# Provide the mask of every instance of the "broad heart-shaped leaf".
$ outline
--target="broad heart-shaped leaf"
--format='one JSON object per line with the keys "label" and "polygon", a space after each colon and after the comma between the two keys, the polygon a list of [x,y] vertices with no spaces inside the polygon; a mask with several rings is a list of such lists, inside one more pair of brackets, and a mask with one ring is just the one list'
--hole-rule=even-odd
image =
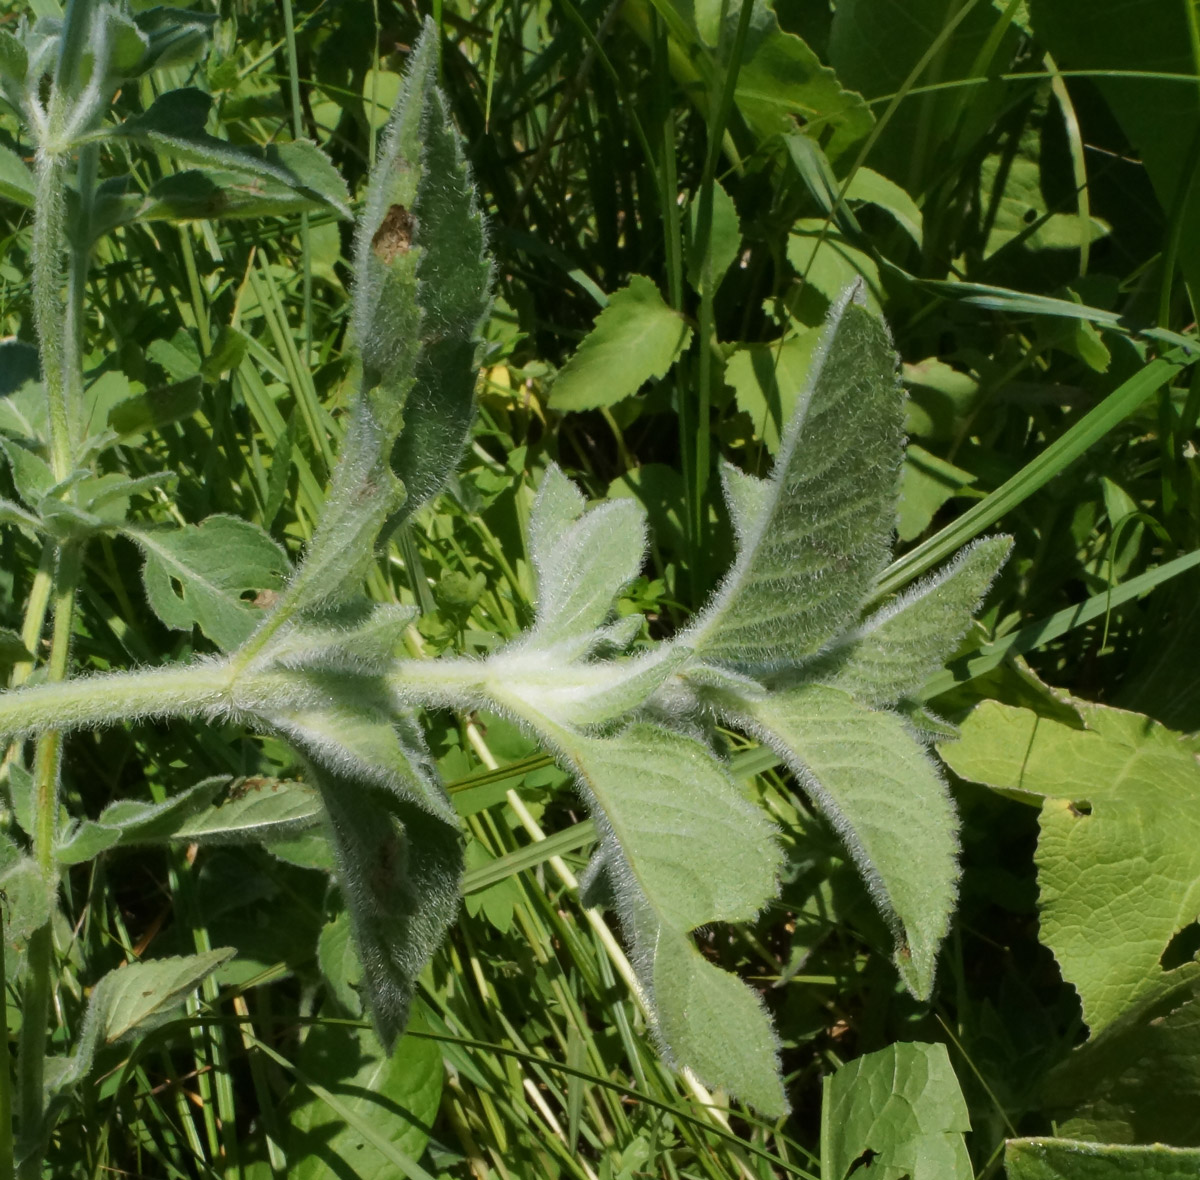
{"label": "broad heart-shaped leaf", "polygon": [[805,667],[805,679],[840,689],[870,707],[888,707],[905,698],[915,698],[928,679],[954,652],[987,590],[1011,549],[1011,537],[996,537],[974,543],[960,551],[943,570],[914,586],[839,639]]}
{"label": "broad heart-shaped leaf", "polygon": [[170,91],[162,95],[142,114],[130,118],[109,133],[114,136],[140,142],[180,159],[270,179],[327,205],[346,217],[350,216],[348,197],[344,181],[325,155],[314,144],[303,141],[274,145],[258,150],[242,148],[208,134],[205,125],[212,102],[212,96],[199,90],[187,88]]}
{"label": "broad heart-shaped leaf", "polygon": [[626,287],[614,293],[598,316],[594,325],[558,376],[551,391],[549,406],[560,411],[583,410],[609,406],[635,393],[649,380],[662,377],[691,341],[691,331],[683,317],[664,302],[655,284],[645,276],[633,275]]}
{"label": "broad heart-shaped leaf", "polygon": [[341,885],[352,920],[356,946],[363,966],[366,1004],[385,1050],[390,1052],[405,1026],[419,974],[442,941],[457,912],[464,856],[457,828],[388,792],[313,768],[313,781],[319,787],[332,825]]}
{"label": "broad heart-shaped leaf", "polygon": [[1085,1020],[1094,1037],[1142,999],[1155,995],[1173,975],[1160,962],[1174,935],[1200,917],[1200,776],[1194,746],[1142,715],[1096,705],[1078,705],[1086,731],[1030,712],[989,701],[977,706],[963,723],[961,740],[941,747],[942,756],[961,777],[1043,798],[1037,853],[1042,940],[1053,951],[1065,978],[1079,991]]}
{"label": "broad heart-shaped leaf", "polygon": [[222,948],[196,955],[141,961],[118,968],[104,976],[93,990],[78,1038],[76,1052],[71,1057],[47,1058],[44,1083],[47,1098],[64,1091],[86,1077],[100,1045],[116,1043],[138,1030],[144,1031],[162,1022],[178,1004],[208,976],[237,953],[231,948]]}
{"label": "broad heart-shaped leaf", "polygon": [[821,1125],[821,1180],[845,1180],[868,1160],[863,1172],[874,1180],[971,1180],[973,1171],[963,1136],[971,1128],[967,1108],[944,1044],[900,1042],[854,1060],[825,1078]]}
{"label": "broad heart-shaped leaf", "polygon": [[614,737],[589,737],[543,724],[543,734],[573,771],[602,835],[590,878],[602,877],[611,889],[633,952],[632,959],[668,1051],[712,1085],[723,1087],[768,1114],[781,1113],[787,1105],[775,1060],[773,1035],[765,1011],[743,984],[706,963],[693,946],[687,932],[708,922],[750,920],[774,894],[780,855],[764,816],[743,797],[723,765],[698,741],[650,723],[636,723]]}
{"label": "broad heart-shaped leaf", "polygon": [[238,518],[216,514],[197,525],[186,525],[178,529],[127,529],[126,534],[139,545],[146,557],[143,575],[148,601],[165,626],[184,631],[197,624],[208,638],[226,651],[238,647],[263,619],[264,611],[245,599],[245,594],[279,591],[290,568],[285,551],[259,527]]}
{"label": "broad heart-shaped leaf", "polygon": [[1008,1139],[1005,1146],[1004,1166],[1009,1180],[1193,1180],[1200,1172],[1200,1150],[1173,1147],[1158,1143],[1151,1145],[1114,1144],[1051,1138]]}
{"label": "broad heart-shaped leaf", "polygon": [[517,646],[562,649],[562,657],[568,659],[583,653],[594,639],[594,633],[611,614],[615,597],[638,575],[647,542],[644,514],[635,500],[610,500],[585,511],[585,499],[554,463],[546,473],[530,519],[530,553],[537,577],[537,616],[534,626]]}
{"label": "broad heart-shaped leaf", "polygon": [[781,756],[807,794],[841,836],[896,941],[895,962],[905,984],[914,995],[925,1000],[931,993],[938,950],[948,927],[958,873],[955,811],[943,782],[932,762],[895,714],[872,711],[836,689],[813,685],[773,693],[757,700],[741,698],[731,715]]}
{"label": "broad heart-shaped leaf", "polygon": [[857,303],[853,287],[835,304],[810,368],[810,382],[786,428],[761,515],[745,533],[736,562],[709,606],[679,640],[709,661],[751,672],[791,667],[813,653],[853,618],[889,556],[895,511],[896,482],[900,464],[903,404],[895,373],[895,356],[884,326]]}
{"label": "broad heart-shaped leaf", "polygon": [[[436,1042],[407,1036],[391,1053],[384,1052],[371,1030],[321,1023],[309,1032],[297,1062],[305,1076],[339,1097],[380,1135],[395,1151],[415,1161],[423,1152],[442,1097],[443,1074],[442,1054]],[[399,1174],[394,1163],[319,1097],[313,1096],[290,1112],[291,1132],[287,1138],[288,1176],[296,1180],[326,1180],[333,1175],[352,1175],[360,1180],[389,1180]]]}
{"label": "broad heart-shaped leaf", "polygon": [[1124,1143],[1169,1143],[1185,1146],[1200,1147],[1200,965],[1194,960],[1174,970],[1162,980],[1161,992],[1127,1011],[1098,1035],[1076,1048],[1049,1073],[1042,1090],[1042,1109],[1061,1135],[1076,1139],[1115,1140]]}
{"label": "broad heart-shaped leaf", "polygon": [[474,410],[475,357],[481,324],[489,305],[491,266],[485,251],[483,223],[462,149],[437,86],[437,30],[429,20],[416,45],[370,181],[356,233],[352,333],[362,358],[362,382],[319,524],[287,599],[288,609],[306,610],[357,595],[373,557],[372,544],[386,521],[412,512],[441,488],[460,458]]}

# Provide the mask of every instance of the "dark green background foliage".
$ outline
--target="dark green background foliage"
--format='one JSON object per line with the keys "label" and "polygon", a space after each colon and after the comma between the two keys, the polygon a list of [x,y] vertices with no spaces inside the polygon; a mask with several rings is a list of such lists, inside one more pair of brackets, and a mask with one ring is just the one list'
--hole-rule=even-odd
{"label": "dark green background foliage", "polygon": [[[911,994],[902,902],[863,885],[860,853],[803,790],[805,762],[776,740],[767,714],[719,733],[739,786],[779,829],[781,888],[756,921],[702,926],[699,955],[749,984],[774,1021],[791,1115],[772,1123],[735,1104],[728,1119],[660,1057],[609,930],[574,888],[598,836],[565,772],[515,723],[487,712],[424,710],[424,732],[464,834],[464,906],[413,992],[410,1029],[388,1058],[368,1025],[372,999],[350,932],[372,927],[378,956],[410,920],[337,891],[330,843],[309,829],[321,783],[286,743],[228,720],[124,725],[70,737],[62,802],[79,827],[55,925],[58,1051],[86,1033],[87,988],[122,963],[198,954],[214,972],[139,1045],[97,1041],[96,1082],[62,1098],[46,1175],[481,1177],[587,1178],[861,1175],[1061,1177],[1192,1174],[1197,1146],[1197,865],[1177,835],[1200,828],[1193,732],[1200,729],[1200,494],[1194,438],[1200,403],[1194,343],[1200,264],[1200,16],[1193,1],[782,0],[749,8],[703,0],[516,0],[414,7],[385,0],[201,3],[193,27],[149,74],[131,68],[105,121],[127,123],[100,151],[83,359],[92,431],[114,430],[86,511],[131,525],[88,546],[72,643],[76,673],[181,662],[243,641],[310,540],[359,394],[363,350],[372,387],[407,381],[409,435],[384,421],[362,480],[396,530],[374,553],[339,554],[336,522],[318,540],[375,601],[410,608],[374,621],[413,656],[491,653],[535,622],[534,500],[556,462],[594,502],[640,504],[649,523],[649,555],[616,603],[635,651],[687,631],[745,540],[726,506],[772,470],[829,310],[852,281],[889,325],[906,394],[901,471],[880,444],[875,482],[899,489],[897,561],[882,574],[874,607],[984,532],[1012,534],[1012,553],[949,667],[866,705],[889,707],[879,781],[902,743],[940,741],[961,826],[959,897],[929,996]],[[495,262],[474,422],[458,470],[438,497],[437,461],[404,508],[374,478],[387,464],[450,459],[468,435],[470,391],[440,376],[466,364],[483,271],[461,290],[430,269],[441,313],[412,370],[408,340],[350,340],[353,224],[423,18],[436,21],[445,114],[460,130],[484,218],[462,255],[486,241]],[[33,664],[20,636],[43,552],[27,521],[53,482],[18,444],[44,432],[32,307],[32,149],[10,104],[0,102],[0,523],[0,671],[23,684]],[[1071,958],[1121,884],[1063,872],[1094,835],[1100,861],[1133,855],[1129,827],[1148,832],[1139,879],[1169,880],[1172,916],[1123,915],[1146,938],[1150,965],[1100,1022],[1119,952]],[[707,653],[726,670],[830,682],[849,734],[862,734],[827,650],[802,671],[825,629],[784,668]],[[379,843],[386,873],[454,861],[443,823],[410,862],[362,816],[344,816],[343,839]],[[183,593],[198,532],[156,529],[204,521],[230,533],[230,566],[206,568],[212,596]],[[216,799],[275,839],[234,848],[189,823]],[[9,829],[30,831],[30,784],[18,760],[6,766]],[[1037,734],[1051,773],[1091,769],[1055,792],[1011,751]],[[0,14],[0,67],[12,69],[10,34],[28,14],[10,4]],[[31,885],[1,848],[0,882],[17,907]],[[11,986],[33,926],[6,941]],[[894,1111],[909,1098],[921,1110],[919,1134]],[[466,187],[423,197],[469,209]],[[414,825],[411,802],[371,805]],[[1141,821],[1142,787],[1163,796]],[[863,568],[887,560],[876,535]],[[1068,1140],[1111,1144],[1087,1157]]]}

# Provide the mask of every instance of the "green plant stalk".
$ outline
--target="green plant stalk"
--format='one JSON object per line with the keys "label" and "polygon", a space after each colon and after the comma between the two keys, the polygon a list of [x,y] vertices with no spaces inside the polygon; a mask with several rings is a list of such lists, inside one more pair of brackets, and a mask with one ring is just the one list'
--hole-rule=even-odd
{"label": "green plant stalk", "polygon": [[[7,1006],[7,987],[5,957],[6,936],[4,915],[0,912],[0,1034],[3,1038],[4,1059],[0,1064],[0,1180],[13,1180],[14,1170],[12,1119],[11,1068],[8,1049],[9,1033]],[[0,904],[5,901],[0,896]]]}
{"label": "green plant stalk", "polygon": [[[53,940],[50,920],[30,937],[28,949],[28,974],[22,1004],[22,1024],[18,1065],[18,1102],[23,1153],[18,1173],[20,1180],[36,1180],[41,1174],[44,1063],[53,969]],[[34,760],[35,828],[33,835],[33,855],[38,868],[48,880],[55,876],[54,849],[63,730],[55,727],[39,735]],[[54,626],[47,676],[49,685],[65,680],[69,666],[71,634],[74,622],[75,597],[81,565],[81,554],[77,546],[69,545],[60,550],[54,593]]]}
{"label": "green plant stalk", "polygon": [[[65,372],[65,336],[61,296],[62,274],[61,247],[65,225],[65,202],[63,194],[65,160],[40,145],[36,155],[36,216],[33,231],[32,296],[42,369],[48,403],[51,466],[57,480],[65,479],[72,468],[72,416]],[[57,104],[52,97],[50,119],[55,121]]]}
{"label": "green plant stalk", "polygon": [[[701,300],[699,318],[698,405],[695,431],[694,492],[692,506],[692,527],[697,543],[693,557],[698,566],[693,572],[694,590],[707,590],[708,574],[705,561],[709,547],[707,543],[707,491],[711,466],[710,435],[711,397],[713,381],[714,299],[711,240],[713,213],[713,190],[726,127],[732,108],[753,6],[752,0],[742,0],[738,22],[720,92],[716,95],[708,130],[708,139],[700,193],[697,223],[697,244],[701,252]],[[721,22],[723,27],[728,0],[722,5]]]}

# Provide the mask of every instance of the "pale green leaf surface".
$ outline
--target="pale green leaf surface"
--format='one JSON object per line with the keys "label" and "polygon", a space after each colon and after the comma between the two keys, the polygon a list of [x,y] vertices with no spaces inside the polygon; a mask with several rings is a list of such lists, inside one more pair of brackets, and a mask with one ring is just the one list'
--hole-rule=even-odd
{"label": "pale green leaf surface", "polygon": [[915,698],[931,675],[951,656],[970,625],[973,615],[1011,549],[1011,538],[997,537],[975,542],[961,551],[944,569],[914,586],[856,627],[828,651],[821,653],[805,670],[805,678],[842,690],[870,707],[888,707],[905,698]]}
{"label": "pale green leaf surface", "polygon": [[867,308],[878,314],[884,295],[878,266],[870,255],[850,244],[838,231],[831,229],[823,219],[801,219],[795,223],[787,245],[787,259],[797,275],[833,305],[848,285],[859,281],[863,283]]}
{"label": "pale green leaf surface", "polygon": [[361,1017],[364,1011],[361,993],[363,970],[361,962],[355,950],[352,924],[349,912],[342,908],[334,918],[322,927],[317,946],[318,962],[323,979],[337,1005],[350,1017]]}
{"label": "pale green leaf surface", "polygon": [[489,305],[491,265],[486,254],[483,223],[461,146],[436,86],[438,31],[428,19],[410,58],[403,85],[376,160],[356,231],[354,300],[351,311],[352,334],[362,359],[362,381],[321,518],[289,596],[289,608],[310,608],[357,595],[373,560],[373,545],[384,526],[392,527],[439,491],[461,457],[474,411],[475,356],[482,322]]}
{"label": "pale green leaf surface", "polygon": [[940,458],[916,444],[909,443],[905,463],[901,473],[898,524],[898,538],[905,542],[914,540],[924,532],[942,506],[976,481],[976,476]]}
{"label": "pale green leaf surface", "polygon": [[109,804],[96,820],[86,820],[71,829],[56,846],[55,857],[60,864],[70,865],[84,863],[109,848],[121,845],[163,842],[173,837],[191,816],[208,805],[227,780],[223,776],[204,780],[176,795],[158,803],[125,799]]}
{"label": "pale green leaf surface", "polygon": [[974,1173],[962,1134],[970,1130],[969,1114],[944,1044],[900,1042],[852,1061],[826,1078],[822,1111],[821,1180],[846,1180],[867,1151],[875,1152],[864,1172],[876,1180],[970,1180]]}
{"label": "pale green leaf surface", "polygon": [[35,184],[31,173],[19,156],[8,148],[0,147],[0,200],[9,201],[30,209],[34,208],[35,198]]}
{"label": "pale green leaf surface", "polygon": [[892,180],[868,167],[860,167],[853,175],[844,194],[844,200],[874,205],[889,214],[919,248],[923,244],[923,216],[919,207],[906,190]]}
{"label": "pale green leaf surface", "polygon": [[319,709],[270,709],[261,714],[265,721],[306,755],[332,773],[358,783],[372,783],[447,823],[455,823],[455,813],[428,755],[415,721],[402,715],[390,716],[383,703],[370,696],[359,702],[345,695],[345,684],[329,676],[315,681],[335,703]]}
{"label": "pale green leaf surface", "polygon": [[350,215],[345,183],[324,154],[313,144],[303,141],[273,145],[257,150],[242,148],[207,133],[205,127],[213,97],[197,89],[185,88],[169,91],[159,96],[148,110],[127,120],[112,130],[111,135],[146,144],[177,158],[206,165],[233,169],[248,175],[267,177],[326,204],[345,217]]}
{"label": "pale green leaf surface", "polygon": [[633,947],[632,961],[650,1001],[667,1050],[711,1085],[723,1087],[769,1114],[781,1113],[787,1106],[776,1069],[773,1037],[766,1013],[741,982],[703,961],[686,932],[709,921],[752,919],[773,894],[780,855],[764,816],[743,797],[723,766],[698,741],[650,724],[638,723],[612,738],[589,738],[559,730],[548,734],[574,772],[601,834],[601,843],[588,874],[592,899],[610,889]]}
{"label": "pale green leaf surface", "polygon": [[185,631],[196,625],[216,644],[228,651],[239,646],[259,624],[265,611],[242,598],[246,593],[279,590],[291,568],[284,550],[260,528],[240,518],[219,515],[209,517],[199,525],[186,525],[178,529],[128,530],[127,535],[139,545],[146,557],[143,578],[150,606],[166,626]]}
{"label": "pale green leaf surface", "polygon": [[1004,1164],[1009,1180],[1193,1180],[1200,1172],[1200,1151],[1157,1144],[1144,1146],[1046,1138],[1009,1139],[1005,1146]]}
{"label": "pale green leaf surface", "polygon": [[955,898],[958,873],[955,811],[945,786],[931,761],[896,714],[872,711],[838,690],[811,685],[736,704],[750,729],[783,758],[801,786],[844,841],[896,943],[895,961],[904,983],[919,999],[931,994],[938,950],[947,930]]}
{"label": "pale green leaf surface", "polygon": [[[710,256],[711,289],[715,291],[729,269],[737,259],[741,244],[741,229],[736,208],[732,199],[720,184],[713,181],[712,223],[708,244]],[[689,204],[686,223],[685,257],[688,281],[697,292],[701,287],[704,252],[699,234],[700,195],[696,194]]]}
{"label": "pale green leaf surface", "polygon": [[963,778],[1043,797],[1037,853],[1042,939],[1058,959],[1063,975],[1079,991],[1085,1020],[1095,1035],[1160,986],[1165,976],[1159,960],[1173,935],[1200,916],[1200,772],[1191,745],[1144,716],[1096,705],[1079,705],[1087,731],[1030,712],[988,701],[976,707],[963,723],[961,740],[941,748],[942,757]]}
{"label": "pale green leaf surface", "polygon": [[646,544],[645,514],[633,500],[609,500],[584,511],[583,498],[556,465],[550,465],[535,503],[530,524],[530,553],[537,576],[537,617],[533,628],[519,646],[546,647],[565,643],[575,655],[586,648],[595,630],[611,615],[615,597],[638,575]]}
{"label": "pale green leaf surface", "polygon": [[655,284],[645,276],[633,275],[628,285],[610,296],[607,307],[599,313],[594,326],[558,375],[550,394],[549,405],[559,411],[584,410],[609,406],[637,392],[645,382],[662,377],[690,342],[691,330],[679,314],[664,302]]}
{"label": "pale green leaf surface", "polygon": [[[309,1033],[297,1062],[306,1075],[339,1097],[392,1148],[415,1160],[423,1153],[441,1100],[443,1074],[441,1051],[435,1042],[410,1037],[403,1039],[390,1054],[383,1050],[371,1030],[332,1025],[318,1025]],[[289,1176],[301,1180],[329,1180],[349,1173],[361,1180],[392,1180],[398,1175],[394,1155],[391,1159],[322,1100],[315,1096],[290,1113],[291,1133],[288,1140]]]}
{"label": "pale green leaf surface", "polygon": [[256,660],[257,665],[300,670],[369,673],[381,674],[391,666],[395,653],[402,642],[405,629],[417,615],[416,608],[393,604],[351,603],[341,610],[314,617],[306,617],[280,628]]}
{"label": "pale green leaf surface", "polygon": [[768,1015],[758,996],[737,978],[704,959],[688,935],[660,926],[652,944],[651,993],[660,1033],[671,1055],[688,1066],[700,1077],[721,1085],[764,1114],[776,1116],[787,1109],[787,1101],[779,1073],[777,1044]]}
{"label": "pale green leaf surface", "polygon": [[[736,80],[735,101],[747,122],[763,141],[795,130],[797,121],[822,142],[829,160],[837,160],[870,132],[875,119],[860,94],[840,80],[838,75],[821,61],[800,36],[782,30],[771,6],[765,3],[755,4],[745,54]],[[727,10],[727,20],[736,22],[738,10],[731,5]]]}
{"label": "pale green leaf surface", "polygon": [[300,781],[268,778],[236,779],[224,801],[190,816],[173,835],[173,839],[198,844],[237,843],[252,841],[270,842],[281,839],[292,839],[322,822],[323,810],[318,793],[310,786]]}
{"label": "pale green leaf surface", "polygon": [[791,666],[818,650],[859,608],[889,557],[901,447],[902,400],[895,376],[895,357],[885,328],[846,292],[832,313],[811,367],[809,384],[784,432],[764,511],[739,548],[738,559],[711,603],[680,639],[706,659],[749,671]]}
{"label": "pale green leaf surface", "polygon": [[235,955],[233,948],[220,948],[202,954],[134,962],[118,968],[104,976],[92,991],[73,1055],[47,1059],[43,1085],[47,1097],[66,1090],[87,1076],[100,1045],[116,1043],[138,1030],[145,1031],[159,1024],[209,975]]}
{"label": "pale green leaf surface", "polygon": [[770,482],[746,473],[721,458],[720,465],[723,491],[730,515],[739,544],[744,544],[752,533],[756,523],[766,512],[771,492]]}
{"label": "pale green leaf surface", "polygon": [[[6,835],[0,835],[0,886],[7,896],[7,904],[0,904],[0,915],[3,919],[2,932],[8,947],[22,950],[32,934],[49,920],[56,903],[57,883],[41,872],[33,858],[20,850],[14,841]],[[10,773],[21,769],[14,763],[10,768]]]}
{"label": "pale green leaf surface", "polygon": [[1126,1143],[1170,1143],[1182,1146],[1200,1146],[1200,963],[1193,959],[1159,978],[1157,991],[1072,1052],[1049,1072],[1043,1090],[1043,1104],[1061,1135],[1071,1138]]}
{"label": "pale green leaf surface", "polygon": [[637,723],[612,739],[562,735],[564,751],[577,769],[579,782],[606,829],[602,852],[611,865],[619,863],[617,884],[645,896],[663,923],[684,932],[711,921],[732,921],[752,919],[774,893],[779,854],[764,816],[744,798],[724,767],[698,741],[648,723]]}
{"label": "pale green leaf surface", "polygon": [[820,339],[820,332],[812,329],[782,340],[760,345],[747,345],[736,350],[726,363],[724,380],[734,391],[738,407],[750,417],[756,433],[771,454],[777,454],[784,425],[790,421],[799,398],[806,387],[815,350]]}
{"label": "pale green leaf surface", "polygon": [[209,975],[236,954],[232,948],[221,948],[200,954],[142,961],[119,968],[105,976],[95,988],[92,999],[101,1022],[103,1041],[114,1044],[137,1029],[144,1029],[162,1017],[166,1011],[179,1003]]}

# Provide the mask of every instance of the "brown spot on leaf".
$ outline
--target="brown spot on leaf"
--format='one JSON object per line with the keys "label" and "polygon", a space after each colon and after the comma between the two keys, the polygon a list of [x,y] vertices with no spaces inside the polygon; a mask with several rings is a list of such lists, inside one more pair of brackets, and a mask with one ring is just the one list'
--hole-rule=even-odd
{"label": "brown spot on leaf", "polygon": [[382,262],[389,265],[399,255],[408,252],[411,247],[416,221],[403,205],[392,204],[372,239],[372,249]]}

